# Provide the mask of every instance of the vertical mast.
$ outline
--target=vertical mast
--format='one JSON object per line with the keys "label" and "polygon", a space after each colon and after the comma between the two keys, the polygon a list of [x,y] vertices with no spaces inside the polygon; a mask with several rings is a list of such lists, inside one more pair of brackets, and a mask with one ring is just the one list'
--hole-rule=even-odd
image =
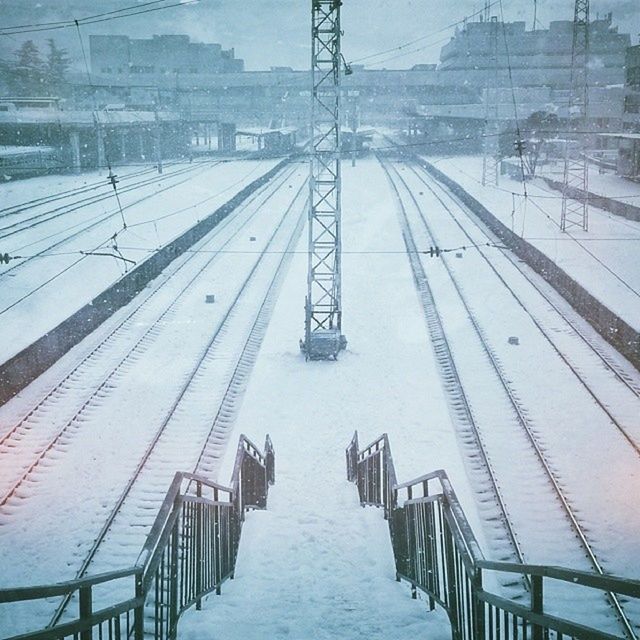
{"label": "vertical mast", "polygon": [[340,350],[346,347],[346,340],[341,333],[341,177],[340,154],[340,82],[341,60],[340,41],[341,37],[340,18],[341,0],[312,0],[312,87],[309,195],[309,218],[308,287],[305,308],[305,339],[300,345],[308,360],[336,359]]}
{"label": "vertical mast", "polygon": [[588,161],[587,157],[588,97],[589,28],[589,0],[576,0],[574,14],[570,89],[568,105],[568,124],[577,130],[577,136],[571,136],[567,130],[565,149],[564,174],[561,221],[561,230],[566,231],[574,226],[588,231]]}
{"label": "vertical mast", "polygon": [[491,16],[488,23],[489,58],[485,88],[485,120],[483,146],[483,164],[482,185],[498,186],[499,181],[499,167],[500,163],[499,146],[499,105],[498,50],[498,20],[496,16]]}

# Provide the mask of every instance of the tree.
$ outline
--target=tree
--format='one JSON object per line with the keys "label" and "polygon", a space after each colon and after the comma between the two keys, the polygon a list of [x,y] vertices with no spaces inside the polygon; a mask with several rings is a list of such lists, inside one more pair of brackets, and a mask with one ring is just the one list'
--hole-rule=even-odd
{"label": "tree", "polygon": [[44,66],[44,74],[45,82],[50,94],[59,94],[65,82],[65,77],[70,65],[70,61],[67,49],[57,47],[54,39],[47,39],[48,49],[46,60]]}
{"label": "tree", "polygon": [[26,40],[15,53],[16,59],[15,78],[16,92],[22,95],[39,95],[43,93],[43,65],[38,48],[32,40]]}
{"label": "tree", "polygon": [[526,132],[525,139],[524,160],[529,174],[534,176],[540,159],[541,154],[547,143],[550,138],[557,134],[559,127],[559,120],[556,114],[543,111],[536,111],[531,114],[524,123],[524,128]]}

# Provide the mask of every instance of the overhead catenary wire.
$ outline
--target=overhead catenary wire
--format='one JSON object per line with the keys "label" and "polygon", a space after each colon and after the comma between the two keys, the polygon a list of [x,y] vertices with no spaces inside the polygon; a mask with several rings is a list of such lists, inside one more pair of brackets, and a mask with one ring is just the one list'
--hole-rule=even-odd
{"label": "overhead catenary wire", "polygon": [[[148,5],[158,4],[168,0],[155,0],[140,5],[132,6],[112,11],[85,17],[77,20],[82,25],[94,24],[124,18],[140,15],[172,8],[189,6],[197,3],[201,0],[184,0],[166,5],[149,7],[141,9],[139,8]],[[9,36],[20,34],[36,33],[36,32],[57,30],[74,27],[76,22],[75,18],[70,20],[48,23],[30,24],[12,27],[4,27],[0,28],[0,36]]]}
{"label": "overhead catenary wire", "polygon": [[525,176],[525,168],[523,155],[522,134],[519,119],[517,101],[515,91],[509,45],[505,25],[505,21],[502,0],[498,0],[502,29],[509,78],[516,130],[517,139],[516,146],[518,153],[520,163],[522,184],[525,200],[527,197],[527,190]]}
{"label": "overhead catenary wire", "polygon": [[[96,127],[101,138],[98,142],[99,147],[102,143],[109,174],[108,179],[113,188],[120,215],[122,222],[122,229],[126,231],[127,224],[117,188],[117,176],[113,174],[111,163],[108,154],[108,150],[102,139],[102,134],[100,131],[102,124],[99,119],[96,98],[96,91],[93,83],[79,22],[78,20],[74,20],[75,25],[81,48],[82,55],[86,74],[89,85],[92,91],[92,97],[94,104],[94,116],[96,120]],[[114,235],[114,243],[117,236],[117,231]]]}
{"label": "overhead catenary wire", "polygon": [[[362,57],[349,60],[349,64],[355,64],[390,53],[402,50],[413,45],[423,41],[468,21],[473,18],[483,14],[486,9],[485,7],[472,13],[471,14],[427,34],[393,47],[382,50]],[[487,7],[491,7],[497,4],[500,0],[492,0]],[[377,61],[377,64],[383,61]]]}

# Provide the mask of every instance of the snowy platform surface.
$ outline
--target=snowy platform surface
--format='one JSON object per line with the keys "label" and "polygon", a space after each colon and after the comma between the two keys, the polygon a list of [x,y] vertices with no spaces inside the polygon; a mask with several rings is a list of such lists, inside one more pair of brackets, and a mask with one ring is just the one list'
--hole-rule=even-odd
{"label": "snowy platform surface", "polygon": [[[524,199],[522,183],[501,175],[499,187],[482,186],[482,157],[426,158],[456,181],[513,231],[543,252],[606,306],[635,329],[640,331],[640,224],[590,206],[589,232],[576,228],[565,234],[560,230],[561,196],[541,180],[526,183],[528,198]],[[616,178],[614,184],[601,184],[603,195],[625,195],[611,190],[622,191],[622,179]],[[626,186],[631,194],[638,194],[640,187],[632,184]],[[614,178],[614,176],[599,176],[603,178]]]}
{"label": "snowy platform surface", "polygon": [[[621,177],[611,170],[607,170],[602,174],[597,167],[590,165],[589,170],[589,191],[636,207],[640,207],[640,183]],[[563,182],[563,166],[561,162],[557,162],[552,164],[541,166],[541,174],[559,182]]]}
{"label": "snowy platform surface", "polygon": [[[221,596],[209,596],[200,612],[188,611],[180,624],[180,637],[185,640],[213,637],[223,640],[296,639],[443,638],[450,639],[450,628],[442,611],[429,612],[425,600],[412,601],[407,585],[396,583],[388,528],[380,509],[360,509],[356,486],[347,482],[344,451],[357,428],[363,445],[388,431],[400,481],[445,466],[457,488],[474,528],[483,535],[438,377],[395,216],[394,205],[379,164],[367,161],[354,168],[344,166],[344,294],[349,311],[344,329],[350,345],[337,362],[305,362],[296,344],[303,331],[302,301],[305,295],[306,256],[301,245],[279,299],[235,427],[235,436],[244,431],[258,443],[269,432],[276,448],[276,483],[270,490],[267,511],[248,513],[241,541],[235,579],[223,585]],[[223,482],[229,477],[235,453],[230,447],[217,478]]]}

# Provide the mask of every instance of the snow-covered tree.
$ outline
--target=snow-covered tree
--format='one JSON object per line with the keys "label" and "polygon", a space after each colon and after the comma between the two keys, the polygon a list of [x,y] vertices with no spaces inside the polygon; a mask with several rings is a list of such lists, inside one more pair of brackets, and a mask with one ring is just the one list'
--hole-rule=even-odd
{"label": "snow-covered tree", "polygon": [[14,80],[16,93],[23,95],[41,95],[44,90],[44,69],[42,59],[37,45],[31,40],[27,40],[15,52],[16,62]]}
{"label": "snow-covered tree", "polygon": [[51,95],[59,95],[63,90],[63,86],[65,83],[65,77],[70,65],[70,61],[67,50],[57,46],[54,39],[47,39],[48,49],[46,60],[44,64],[44,78],[46,87]]}

